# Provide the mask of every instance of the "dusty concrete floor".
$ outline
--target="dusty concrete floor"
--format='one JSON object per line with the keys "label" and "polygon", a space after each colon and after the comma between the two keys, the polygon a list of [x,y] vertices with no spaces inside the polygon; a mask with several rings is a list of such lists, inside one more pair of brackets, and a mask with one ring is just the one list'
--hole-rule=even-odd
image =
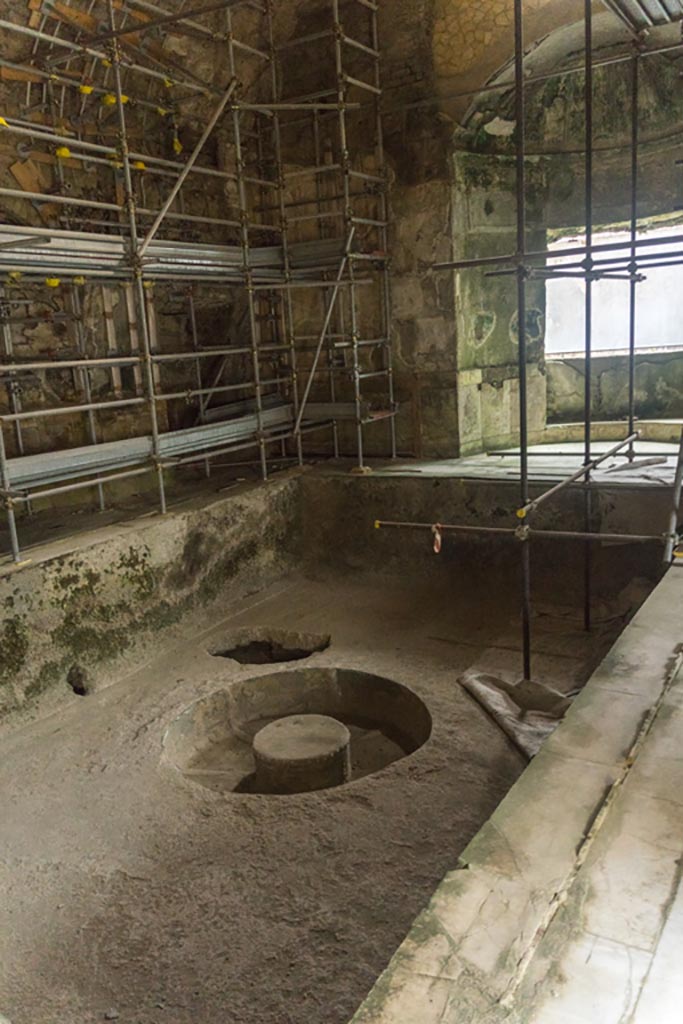
{"label": "dusty concrete floor", "polygon": [[609,651],[560,724],[436,890],[383,975],[353,1019],[354,1024],[669,1024],[683,1021],[681,955],[683,939],[683,894],[681,852],[683,845],[683,763],[680,753],[683,730],[683,572],[671,568]]}
{"label": "dusty concrete floor", "polygon": [[[65,694],[63,709],[3,736],[0,775],[2,850],[0,873],[0,1011],[16,1024],[93,1024],[115,1010],[122,1024],[344,1024],[375,981],[434,888],[525,767],[523,759],[481,709],[457,686],[458,673],[473,664],[489,670],[517,666],[516,591],[471,578],[454,585],[378,579],[285,580],[225,611],[223,622],[187,621],[178,644],[117,684],[83,698]],[[205,653],[227,628],[248,623],[332,633],[332,646],[303,664],[342,666],[389,676],[413,688],[427,704],[435,721],[431,740],[417,753],[343,789],[286,798],[216,794],[189,781],[160,760],[164,729],[194,700],[238,679],[271,671],[271,666],[245,667]],[[603,626],[589,641],[580,630],[578,609],[538,606],[535,625],[536,675],[568,690],[585,679],[624,624],[618,615],[606,614]]]}

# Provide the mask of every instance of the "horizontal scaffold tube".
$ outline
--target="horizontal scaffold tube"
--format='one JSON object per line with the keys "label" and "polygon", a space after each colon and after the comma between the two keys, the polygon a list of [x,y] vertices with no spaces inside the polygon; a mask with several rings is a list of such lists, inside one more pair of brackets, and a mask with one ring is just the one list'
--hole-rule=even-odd
{"label": "horizontal scaffold tube", "polygon": [[444,533],[448,532],[489,536],[494,535],[524,541],[534,538],[589,541],[612,543],[667,543],[665,534],[651,535],[603,533],[574,531],[547,530],[531,528],[524,526],[513,528],[472,526],[449,524],[393,521],[375,520],[375,529],[400,529],[423,530]]}

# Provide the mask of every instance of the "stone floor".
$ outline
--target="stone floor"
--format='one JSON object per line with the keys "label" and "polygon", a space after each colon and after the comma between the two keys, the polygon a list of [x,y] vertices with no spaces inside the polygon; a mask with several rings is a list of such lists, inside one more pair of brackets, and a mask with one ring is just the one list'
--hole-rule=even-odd
{"label": "stone floor", "polygon": [[[346,1024],[437,885],[525,768],[524,759],[481,708],[457,684],[459,673],[471,666],[519,668],[516,588],[507,590],[501,577],[495,601],[487,577],[445,584],[375,577],[338,580],[292,578],[224,609],[222,619],[186,621],[163,655],[115,684],[81,698],[65,691],[62,707],[1,737],[0,788],[0,1011],[14,1024],[95,1024],[113,1012],[125,1024]],[[273,671],[271,666],[247,666],[208,654],[229,627],[261,625],[332,633],[332,645],[304,663],[313,666],[339,665],[383,675],[408,685],[425,701],[435,722],[430,740],[414,754],[344,788],[283,798],[215,793],[186,779],[161,758],[164,731],[192,702],[234,681]],[[580,610],[559,606],[539,608],[534,632],[538,667],[568,690],[584,681],[624,624],[610,615],[589,642],[581,631]]]}
{"label": "stone floor", "polygon": [[[602,825],[574,882],[566,903],[544,937],[524,988],[535,987],[539,997],[528,1024],[583,1024],[587,1019],[612,1024],[672,1024],[683,1019],[683,764],[683,672],[679,670],[662,694],[624,772]],[[590,715],[593,699],[587,699],[583,710]]]}
{"label": "stone floor", "polygon": [[[673,482],[679,446],[669,443],[639,440],[635,443],[633,460],[624,457],[628,447],[603,462],[592,472],[593,482],[608,486],[650,487],[660,485],[669,485]],[[432,461],[402,462],[378,467],[375,471],[378,475],[452,477],[493,480],[518,480],[520,472],[519,449],[510,449],[503,453],[481,454],[458,459]],[[582,467],[584,458],[584,445],[575,441],[531,446],[529,450],[529,475],[531,483],[557,483]],[[592,456],[597,457],[611,450],[616,442],[610,441],[593,441]]]}
{"label": "stone floor", "polygon": [[550,1024],[675,1024],[683,1019],[683,889],[681,883],[683,859],[683,671],[679,670],[683,637],[683,572],[672,568],[622,635],[542,750],[461,857],[459,869],[448,874],[355,1019],[356,1024]]}

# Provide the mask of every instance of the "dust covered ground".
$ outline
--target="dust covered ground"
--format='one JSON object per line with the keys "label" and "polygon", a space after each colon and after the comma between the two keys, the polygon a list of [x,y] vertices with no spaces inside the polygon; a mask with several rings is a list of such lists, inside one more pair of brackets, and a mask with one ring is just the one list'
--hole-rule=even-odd
{"label": "dust covered ground", "polygon": [[[365,579],[288,579],[225,610],[223,622],[187,621],[175,646],[115,685],[80,698],[65,689],[63,705],[43,720],[4,730],[0,775],[0,1010],[15,1024],[91,1024],[108,1018],[131,1024],[346,1024],[443,876],[522,771],[526,761],[457,682],[460,673],[472,665],[488,672],[519,666],[517,590],[470,578],[450,583]],[[165,728],[193,701],[237,680],[272,672],[272,665],[246,666],[207,654],[227,629],[248,624],[332,633],[331,647],[296,666],[336,665],[387,676],[410,687],[426,702],[434,721],[432,737],[419,751],[376,774],[335,790],[286,798],[215,793],[183,777],[161,758]],[[632,594],[598,611],[599,629],[589,638],[581,630],[581,611],[571,606],[538,604],[534,616],[535,677],[568,692],[582,683],[621,630],[636,597]]]}

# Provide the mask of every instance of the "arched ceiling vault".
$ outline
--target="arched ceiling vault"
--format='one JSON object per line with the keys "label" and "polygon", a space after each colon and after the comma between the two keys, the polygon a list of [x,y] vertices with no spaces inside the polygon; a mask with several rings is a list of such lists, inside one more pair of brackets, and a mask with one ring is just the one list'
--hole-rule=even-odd
{"label": "arched ceiling vault", "polygon": [[[488,85],[514,81],[513,0],[436,0],[434,16],[434,69],[436,89],[442,111],[455,121],[463,122],[471,104],[471,97]],[[594,0],[594,49],[597,56],[618,48],[627,51],[637,37],[640,45],[649,48],[680,42],[680,24],[675,23],[683,16],[683,0]],[[526,66],[528,75],[543,74],[583,57],[584,39],[584,0],[524,0]]]}

